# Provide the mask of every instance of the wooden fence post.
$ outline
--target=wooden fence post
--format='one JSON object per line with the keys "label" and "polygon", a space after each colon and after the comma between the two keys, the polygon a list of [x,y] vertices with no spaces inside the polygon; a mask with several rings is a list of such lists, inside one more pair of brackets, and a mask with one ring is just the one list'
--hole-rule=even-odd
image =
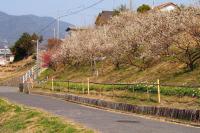
{"label": "wooden fence post", "polygon": [[160,80],[158,78],[157,83],[158,95],[158,103],[161,103],[160,90]]}
{"label": "wooden fence post", "polygon": [[52,77],[52,91],[54,91],[54,79]]}
{"label": "wooden fence post", "polygon": [[68,92],[70,92],[69,85],[69,79],[67,82],[67,86]]}
{"label": "wooden fence post", "polygon": [[114,84],[112,84],[112,97],[114,97]]}
{"label": "wooden fence post", "polygon": [[100,86],[99,92],[100,90],[99,94],[101,98],[102,95],[102,89]]}
{"label": "wooden fence post", "polygon": [[88,77],[87,81],[88,79],[88,96],[90,93],[90,79]]}
{"label": "wooden fence post", "polygon": [[149,88],[147,86],[147,99],[150,100]]}

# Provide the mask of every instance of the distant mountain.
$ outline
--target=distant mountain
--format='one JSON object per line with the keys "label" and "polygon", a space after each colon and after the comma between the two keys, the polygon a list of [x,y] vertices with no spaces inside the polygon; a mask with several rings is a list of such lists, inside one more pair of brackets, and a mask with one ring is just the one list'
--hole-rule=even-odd
{"label": "distant mountain", "polygon": [[[43,28],[50,23],[55,20],[54,18],[50,17],[40,17],[32,15],[27,15],[17,16],[9,15],[3,12],[0,12],[0,43],[2,42],[6,42],[6,41],[10,44],[15,42],[21,35],[22,33],[27,32],[31,34],[35,32],[37,33],[38,32]],[[54,33],[54,28],[56,27],[56,23],[50,26],[43,32],[41,34],[44,38],[48,38],[53,37]],[[60,36],[63,37],[65,36],[65,32],[66,28],[73,25],[66,22],[61,21],[60,24]]]}

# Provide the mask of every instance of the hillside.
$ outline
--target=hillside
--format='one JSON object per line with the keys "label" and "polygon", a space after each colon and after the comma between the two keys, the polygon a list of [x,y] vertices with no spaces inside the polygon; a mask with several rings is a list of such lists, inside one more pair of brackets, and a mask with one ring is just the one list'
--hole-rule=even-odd
{"label": "hillside", "polygon": [[[56,71],[49,69],[44,72],[43,73],[40,78],[46,80],[48,75],[49,82],[37,86],[35,90],[39,89],[39,91],[51,92],[52,84],[52,78],[54,78],[54,88],[57,93],[66,93],[66,92],[87,97],[103,99],[105,100],[119,102],[137,105],[150,106],[157,106],[186,109],[200,109],[199,102],[200,91],[197,87],[193,88],[188,86],[195,86],[200,84],[200,67],[196,68],[194,71],[190,72],[185,71],[185,66],[181,64],[172,62],[162,62],[153,66],[143,71],[138,70],[138,68],[131,66],[125,65],[119,69],[117,69],[112,65],[106,63],[98,64],[99,76],[97,77],[95,73],[91,70],[89,66],[74,67],[68,66],[60,68]],[[161,103],[158,103],[157,94],[157,85],[152,85],[153,83],[157,84],[157,79],[160,79],[161,89]],[[88,76],[90,80],[90,96],[87,92],[88,82]],[[144,85],[139,83],[148,83]],[[137,86],[133,84],[138,83]],[[180,86],[186,86],[184,87],[178,87]]]}
{"label": "hillside", "polygon": [[[1,25],[0,32],[0,42],[7,40],[10,43],[12,43],[16,41],[23,32],[33,33],[34,32],[38,32],[43,28],[50,23],[56,19],[49,17],[40,17],[32,15],[28,15],[16,16],[5,14],[7,13],[0,12],[0,27]],[[72,25],[66,22],[61,21],[60,24],[60,34],[63,38],[65,34],[65,29],[70,26],[72,26]],[[53,25],[48,28],[42,34],[44,37],[45,38],[53,37],[53,28],[57,26]]]}
{"label": "hillside", "polygon": [[33,61],[32,57],[30,57],[21,61],[6,65],[7,66],[0,66],[0,81],[2,81],[13,78],[20,76],[29,70],[34,64],[34,59]]}
{"label": "hillside", "polygon": [[137,68],[132,66],[126,65],[119,69],[114,69],[116,68],[112,65],[104,63],[101,63],[97,65],[99,76],[97,77],[95,72],[91,70],[92,69],[88,66],[84,66],[77,68],[69,66],[65,67],[66,68],[59,69],[56,71],[49,69],[45,72],[43,73],[42,78],[45,78],[46,76],[53,77],[56,79],[61,80],[69,80],[81,82],[83,81],[86,82],[88,77],[90,77],[90,80],[94,82],[107,83],[125,83],[146,82],[150,82],[148,83],[156,82],[157,79],[160,79],[162,84],[182,85],[196,85],[200,84],[199,67],[194,70],[195,71],[189,72],[185,71],[185,66],[182,64],[171,62],[162,62],[154,66],[143,71],[141,71]]}
{"label": "hillside", "polygon": [[[60,47],[60,49],[53,50],[52,49],[50,67],[58,71],[54,74],[60,79],[81,80],[86,80],[86,77],[91,77],[91,81],[104,82],[149,82],[154,82],[159,78],[162,83],[174,83],[178,85],[182,85],[186,84],[191,85],[199,84],[200,48],[199,42],[200,38],[200,19],[196,14],[200,13],[200,8],[182,8],[184,9],[174,11],[169,13],[167,12],[150,12],[146,14],[142,14],[135,12],[123,12],[111,20],[108,24],[103,27],[89,27],[87,30],[74,32],[71,37],[66,39]],[[98,78],[92,76],[92,73],[97,73],[97,69],[99,74]],[[64,68],[62,66],[70,66],[65,68],[67,70],[60,71]]]}

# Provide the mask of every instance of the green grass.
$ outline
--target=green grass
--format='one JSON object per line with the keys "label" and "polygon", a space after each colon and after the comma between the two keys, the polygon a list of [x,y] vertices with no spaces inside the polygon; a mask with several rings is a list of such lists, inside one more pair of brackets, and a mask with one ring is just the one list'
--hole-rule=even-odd
{"label": "green grass", "polygon": [[[159,106],[176,108],[189,109],[200,109],[200,99],[199,94],[200,90],[198,89],[188,88],[174,87],[176,88],[166,87],[161,87],[161,104],[158,103],[157,94],[157,88],[156,86],[134,85],[108,85],[90,84],[90,95],[87,95],[87,83],[73,83],[69,82],[69,86],[68,87],[68,82],[57,82],[55,83],[54,84],[54,93],[70,93],[88,97],[109,100],[119,102],[127,103],[136,105],[153,106]],[[35,89],[39,88],[39,91],[43,91],[47,92],[52,91],[51,88],[51,82],[48,82],[35,86]]]}
{"label": "green grass", "polygon": [[99,77],[95,76],[94,72],[92,72],[90,66],[81,66],[77,68],[75,67],[67,66],[64,68],[59,69],[55,71],[51,69],[46,70],[42,75],[40,79],[44,79],[48,76],[49,78],[54,77],[55,79],[64,80],[69,80],[78,81],[80,82],[85,81],[86,83],[87,78],[90,77],[91,81],[98,82],[120,83],[120,82],[124,83],[143,82],[156,82],[158,78],[159,80],[160,78],[161,84],[165,83],[177,85],[189,85],[200,84],[200,67],[198,67],[193,71],[191,72],[185,71],[185,66],[182,64],[177,63],[168,61],[164,61],[151,67],[143,71],[138,70],[136,67],[127,65],[122,66],[120,69],[115,69],[114,66],[109,63],[99,63],[98,62],[97,67],[99,71]]}
{"label": "green grass", "polygon": [[49,114],[39,111],[20,106],[14,105],[5,101],[0,99],[0,133],[13,133],[17,132],[24,133],[30,132],[41,133],[91,133],[93,132],[83,128],[81,128],[81,127],[65,121],[60,119],[61,118],[50,116]]}
{"label": "green grass", "polygon": [[[172,61],[164,61],[156,65],[143,71],[139,71],[138,69],[133,66],[124,65],[119,69],[115,69],[110,63],[96,64],[99,71],[99,75],[97,78],[91,70],[89,66],[81,66],[77,68],[69,66],[67,66],[64,68],[54,71],[50,69],[43,73],[40,79],[44,79],[48,76],[49,78],[54,77],[54,80],[63,81],[76,81],[80,83],[73,83],[61,82],[54,82],[54,88],[56,92],[66,93],[66,92],[70,91],[70,93],[86,96],[87,92],[87,78],[89,77],[91,82],[108,83],[129,83],[127,84],[138,82],[156,83],[157,79],[160,79],[160,84],[170,84],[174,86],[183,86],[181,85],[191,86],[200,84],[200,67],[198,67],[192,72],[185,71],[185,66],[182,64],[176,63]],[[157,103],[157,85],[145,85],[141,84],[135,85],[108,85],[90,84],[91,97],[105,99],[114,101],[121,102],[129,103],[139,105],[151,105],[160,106],[181,108],[200,109],[200,88],[182,87],[171,87],[161,86],[161,104]],[[41,88],[46,91],[49,91],[51,88],[51,81],[43,83],[36,87]],[[98,97],[101,93],[102,97]],[[113,91],[115,94],[113,97]]]}
{"label": "green grass", "polygon": [[[93,91],[113,91],[113,89],[116,91],[124,90],[128,90],[130,93],[133,92],[141,92],[146,93],[147,91],[152,94],[157,94],[157,87],[153,85],[144,85],[140,84],[134,85],[113,85],[99,84],[95,84],[91,83],[90,86],[90,90]],[[167,87],[161,86],[161,88],[160,90],[162,95],[171,96],[184,96],[195,97],[200,98],[200,89],[196,88],[184,87]],[[66,92],[68,88],[73,89],[71,90],[83,91],[84,88],[86,90],[88,86],[87,83],[84,82],[80,83],[64,82],[54,81],[54,86],[55,90],[63,90],[63,88]],[[47,82],[40,85],[42,86],[39,87],[46,88],[51,88],[52,84],[51,80]]]}
{"label": "green grass", "polygon": [[[53,71],[52,69],[48,69],[41,74],[40,80],[45,79],[46,76],[50,77],[54,76],[55,80],[64,81],[71,80],[81,82],[79,83],[70,83],[70,84],[62,82],[55,82],[54,85],[56,89],[60,90],[68,88],[81,91],[83,89],[87,89],[87,78],[90,77],[90,81],[94,82],[109,83],[123,83],[144,82],[155,83],[159,77],[161,84],[173,84],[174,86],[185,85],[192,86],[190,85],[200,84],[200,78],[199,74],[200,68],[196,68],[194,71],[190,72],[185,71],[184,66],[181,64],[176,63],[167,61],[165,61],[150,68],[143,71],[139,71],[134,67],[128,66],[124,66],[118,70],[114,69],[112,65],[105,64],[97,64],[99,71],[99,77],[95,77],[92,73],[89,66],[83,66],[78,68],[67,66],[64,68],[57,71]],[[148,86],[139,84],[137,85],[104,85],[90,84],[90,89],[93,90],[100,91],[101,89],[105,91],[120,90],[128,89],[130,91],[145,92],[149,91],[149,93],[156,94],[157,92],[157,86]],[[161,94],[169,96],[184,96],[195,97],[200,98],[200,88],[182,87],[167,87],[161,86]],[[44,83],[43,88],[51,88],[51,82],[49,82],[45,84]]]}
{"label": "green grass", "polygon": [[51,75],[54,71],[51,69],[46,69],[40,76],[38,80],[46,79],[47,76]]}

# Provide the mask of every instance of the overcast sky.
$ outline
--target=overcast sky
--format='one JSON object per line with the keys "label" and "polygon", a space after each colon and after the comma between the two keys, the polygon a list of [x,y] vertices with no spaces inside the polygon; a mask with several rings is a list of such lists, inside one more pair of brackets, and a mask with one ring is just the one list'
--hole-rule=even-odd
{"label": "overcast sky", "polygon": [[[78,10],[94,3],[98,1],[99,0],[1,0],[0,9],[0,11],[2,11],[12,15],[20,15],[31,14],[41,16],[48,16],[55,17],[59,14],[61,15],[69,13],[69,12]],[[129,1],[130,0],[103,0],[105,1],[101,3],[96,6],[85,11],[72,16],[69,16],[62,19],[62,20],[73,24],[78,26],[82,26],[89,25],[93,24],[96,17],[100,11],[105,10],[111,10],[114,8],[119,7],[119,5],[124,4],[128,5]],[[184,4],[189,5],[195,0],[174,0],[168,1],[170,0],[155,0],[155,5],[158,5],[165,2],[173,2],[177,4]],[[153,2],[153,0],[133,0],[133,6],[135,10],[139,5],[144,4],[148,4],[152,6]]]}

